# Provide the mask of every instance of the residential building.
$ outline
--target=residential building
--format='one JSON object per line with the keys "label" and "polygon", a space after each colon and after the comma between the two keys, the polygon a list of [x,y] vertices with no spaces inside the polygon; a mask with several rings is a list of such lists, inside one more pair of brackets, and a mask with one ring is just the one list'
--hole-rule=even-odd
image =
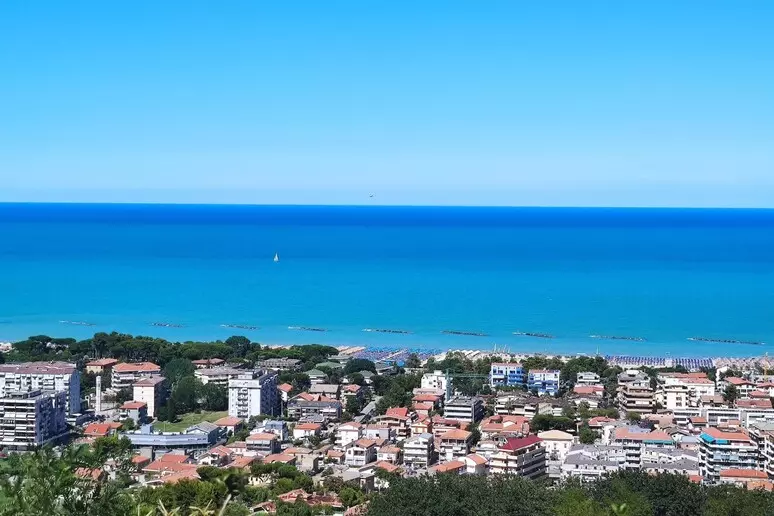
{"label": "residential building", "polygon": [[350,444],[360,439],[363,435],[363,425],[357,422],[349,422],[339,426],[336,431],[336,435],[335,444],[337,448],[342,449],[346,448]]}
{"label": "residential building", "polygon": [[412,465],[415,467],[426,468],[434,463],[435,448],[434,443],[434,436],[429,433],[413,435],[404,441],[403,454],[403,460],[404,464]]}
{"label": "residential building", "polygon": [[745,398],[749,397],[750,393],[757,388],[756,384],[746,379],[737,377],[726,377],[718,383],[722,387],[721,392],[724,391],[727,386],[731,385],[735,386],[738,394],[740,398]]}
{"label": "residential building", "polygon": [[160,376],[151,376],[138,381],[132,385],[133,393],[133,400],[139,402],[144,402],[147,406],[147,416],[152,418],[157,416],[158,410],[163,404],[166,399],[168,390],[165,377]]}
{"label": "residential building", "polygon": [[259,432],[272,433],[276,435],[281,442],[288,440],[289,436],[288,427],[286,421],[276,420],[264,420],[256,424],[255,430]]}
{"label": "residential building", "polygon": [[229,405],[229,416],[245,419],[259,415],[279,415],[279,400],[277,388],[277,380],[278,376],[276,372],[245,371],[236,378],[228,381]]}
{"label": "residential building", "polygon": [[707,483],[720,483],[720,471],[728,469],[757,470],[759,466],[758,454],[759,450],[758,446],[747,433],[740,431],[724,431],[717,428],[707,428],[700,435],[699,454],[700,474]]}
{"label": "residential building", "polygon": [[342,411],[342,405],[340,401],[322,396],[316,396],[306,393],[302,393],[297,396],[289,400],[287,406],[287,414],[289,418],[298,419],[303,419],[313,417],[319,417],[326,421],[340,419]]}
{"label": "residential building", "polygon": [[398,439],[404,439],[410,435],[410,428],[411,418],[407,407],[392,407],[386,410],[386,414],[373,418],[373,422],[379,426],[387,427],[393,430]]}
{"label": "residential building", "polygon": [[645,447],[675,448],[676,444],[669,434],[663,431],[653,430],[635,426],[629,426],[616,428],[610,441],[610,445],[619,446],[625,449],[626,459],[625,465],[630,468],[637,469],[641,466],[643,449]]}
{"label": "residential building", "polygon": [[200,380],[204,386],[211,383],[220,386],[227,387],[230,380],[238,379],[240,375],[249,374],[249,372],[241,369],[226,367],[209,367],[207,368],[197,369],[194,373],[196,378]]}
{"label": "residential building", "polygon": [[502,415],[512,415],[523,416],[531,420],[537,414],[551,414],[551,407],[541,403],[540,398],[524,393],[511,394],[498,396],[495,400],[495,414]]}
{"label": "residential building", "polygon": [[95,374],[99,375],[105,372],[110,372],[113,366],[117,364],[119,361],[115,359],[111,358],[102,358],[86,363],[86,367],[85,369],[87,373]]}
{"label": "residential building", "polygon": [[372,462],[376,461],[377,453],[376,441],[365,439],[359,439],[349,445],[345,451],[345,464],[351,467],[361,467]]}
{"label": "residential building", "polygon": [[279,393],[280,399],[284,407],[290,399],[290,394],[293,389],[293,385],[286,383],[281,383],[277,387]]}
{"label": "residential building", "polygon": [[421,388],[426,389],[433,389],[439,391],[447,392],[447,387],[450,392],[451,390],[450,386],[447,383],[447,379],[446,375],[443,371],[437,370],[430,373],[425,373],[421,380]]}
{"label": "residential building", "polygon": [[28,391],[7,391],[0,399],[0,446],[6,449],[15,450],[27,450],[36,448],[55,441],[62,438],[68,434],[66,418],[67,391],[52,391],[30,390]]}
{"label": "residential building", "polygon": [[481,438],[485,440],[500,437],[506,438],[509,437],[522,437],[528,435],[530,431],[529,420],[525,416],[502,415],[495,415],[484,419],[479,426],[481,434]]}
{"label": "residential building", "polygon": [[279,371],[296,370],[300,368],[301,364],[301,360],[297,359],[283,358],[272,358],[261,361],[256,364],[256,367],[263,369]]}
{"label": "residential building", "polygon": [[493,362],[490,367],[490,386],[494,388],[500,386],[523,386],[526,380],[523,366],[519,363],[501,363]]}
{"label": "residential building", "polygon": [[440,462],[447,462],[462,458],[470,453],[470,448],[472,440],[472,433],[464,430],[449,430],[440,436],[439,455]]}
{"label": "residential building", "polygon": [[625,450],[621,447],[614,446],[588,445],[575,444],[570,448],[563,461],[560,475],[562,479],[575,478],[585,481],[592,481],[625,468],[626,461]]}
{"label": "residential building", "polygon": [[715,385],[713,381],[707,378],[705,373],[660,373],[657,379],[657,389],[655,395],[655,400],[663,408],[667,410],[681,409],[687,407],[698,407],[701,396],[715,396]]}
{"label": "residential building", "polygon": [[23,392],[48,391],[65,392],[67,413],[71,415],[80,413],[81,407],[80,373],[74,364],[62,362],[31,362],[27,363],[0,364],[0,399],[12,393]]}
{"label": "residential building", "polygon": [[274,433],[269,433],[264,432],[251,434],[246,438],[246,445],[247,449],[259,453],[264,456],[274,454],[280,452],[280,444],[277,437]]}
{"label": "residential building", "polygon": [[196,369],[203,369],[217,367],[222,366],[225,362],[225,360],[218,358],[211,358],[207,359],[192,360],[192,363]]}
{"label": "residential building", "polygon": [[382,461],[393,464],[401,464],[403,455],[403,450],[399,447],[394,445],[384,445],[377,450],[377,460]]}
{"label": "residential building", "polygon": [[297,440],[300,439],[307,439],[311,437],[319,437],[321,433],[322,429],[322,425],[318,423],[299,423],[294,426],[293,431],[293,439]]}
{"label": "residential building", "polygon": [[528,374],[528,382],[527,387],[530,392],[537,392],[538,395],[555,395],[559,392],[560,370],[530,370]]}
{"label": "residential building", "polygon": [[654,407],[654,394],[651,388],[649,379],[642,381],[631,381],[618,386],[618,406],[620,410],[626,413],[630,412],[643,414],[652,412]]}
{"label": "residential building", "polygon": [[320,383],[311,385],[307,392],[311,394],[318,394],[334,399],[339,399],[341,387],[339,384],[330,384]]}
{"label": "residential building", "polygon": [[140,429],[122,434],[131,442],[133,448],[138,448],[148,450],[150,454],[159,451],[166,452],[172,450],[185,453],[190,453],[208,449],[216,443],[221,433],[219,427],[210,423],[188,427],[184,432],[156,432],[151,425],[144,425]]}
{"label": "residential building", "polygon": [[135,383],[145,378],[157,376],[161,375],[161,367],[151,362],[137,362],[135,363],[119,363],[113,366],[112,370],[111,387],[116,390],[129,389]]}
{"label": "residential building", "polygon": [[489,469],[491,473],[515,475],[531,479],[543,478],[546,474],[546,452],[539,437],[533,435],[521,438],[509,438],[489,460]]}
{"label": "residential building", "polygon": [[137,426],[144,424],[148,418],[148,406],[146,402],[142,401],[126,401],[119,409],[119,417],[121,420],[132,419]]}
{"label": "residential building", "polygon": [[475,423],[481,420],[484,415],[484,406],[482,400],[476,397],[456,396],[446,402],[444,409],[444,417],[448,419],[455,419]]}
{"label": "residential building", "polygon": [[541,439],[542,444],[546,451],[546,459],[548,475],[552,478],[560,478],[561,467],[567,454],[576,440],[576,437],[569,433],[558,430],[550,430],[536,434]]}
{"label": "residential building", "polygon": [[306,372],[306,373],[310,380],[311,385],[320,384],[326,383],[328,381],[328,377],[326,373],[317,369],[313,369]]}
{"label": "residential building", "polygon": [[600,385],[601,379],[599,374],[592,372],[578,372],[576,376],[576,385]]}
{"label": "residential building", "polygon": [[432,476],[440,474],[453,474],[458,475],[463,473],[466,471],[467,467],[465,462],[461,460],[454,460],[447,462],[438,464],[429,468],[427,474]]}

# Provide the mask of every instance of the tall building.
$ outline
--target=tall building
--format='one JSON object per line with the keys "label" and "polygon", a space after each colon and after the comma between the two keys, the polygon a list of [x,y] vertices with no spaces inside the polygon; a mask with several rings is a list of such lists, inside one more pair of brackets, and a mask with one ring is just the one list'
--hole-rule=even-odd
{"label": "tall building", "polygon": [[121,363],[114,365],[112,369],[111,388],[118,390],[129,388],[136,382],[149,377],[162,375],[160,366],[150,362],[138,362],[136,363]]}
{"label": "tall building", "polygon": [[165,383],[165,378],[161,376],[152,376],[136,382],[132,385],[133,393],[133,401],[146,403],[147,409],[147,416],[152,417],[156,417],[158,413],[158,409],[162,406],[166,398],[167,391],[167,387]]}
{"label": "tall building", "polygon": [[431,373],[424,373],[421,380],[421,388],[426,389],[433,389],[441,391],[447,391],[447,380],[446,375],[443,371],[437,370]]}
{"label": "tall building", "polygon": [[699,458],[700,474],[707,483],[720,483],[721,473],[725,470],[757,470],[759,466],[759,447],[750,437],[747,433],[740,431],[732,432],[720,430],[716,428],[707,428],[701,433],[699,443]]}
{"label": "tall building", "polygon": [[509,474],[534,479],[546,476],[546,452],[539,437],[532,435],[522,438],[509,438],[490,459],[490,472],[494,474]]}
{"label": "tall building", "polygon": [[277,389],[278,374],[275,372],[245,371],[235,379],[231,379],[228,384],[229,402],[229,416],[245,419],[262,414],[275,416],[279,414],[279,401]]}
{"label": "tall building", "polygon": [[17,450],[24,450],[33,449],[61,438],[67,434],[66,411],[67,395],[65,391],[47,391],[34,390],[30,391],[8,391],[0,400],[0,445],[5,448]]}
{"label": "tall building", "polygon": [[492,387],[503,386],[523,386],[526,380],[523,366],[519,363],[492,363],[490,367],[490,384]]}
{"label": "tall building", "polygon": [[638,378],[621,384],[619,380],[618,395],[617,401],[619,409],[624,412],[641,413],[652,413],[654,406],[654,393],[651,387],[649,378]]}
{"label": "tall building", "polygon": [[81,412],[80,373],[74,364],[62,362],[32,362],[30,363],[4,364],[0,365],[0,397],[4,397],[9,393],[14,392],[51,391],[64,392],[66,397],[66,409],[69,414],[76,414]]}
{"label": "tall building", "polygon": [[444,408],[444,417],[448,419],[452,419],[465,421],[475,423],[482,419],[485,411],[483,403],[480,398],[474,397],[456,396],[447,401]]}

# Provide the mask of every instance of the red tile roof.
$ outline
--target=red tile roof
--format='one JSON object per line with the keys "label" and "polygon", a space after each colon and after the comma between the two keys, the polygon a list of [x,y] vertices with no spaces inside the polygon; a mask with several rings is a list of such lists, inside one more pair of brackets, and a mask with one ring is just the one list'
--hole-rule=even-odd
{"label": "red tile roof", "polygon": [[88,425],[84,429],[84,435],[92,437],[96,437],[105,436],[109,435],[112,431],[116,430],[121,427],[121,423],[109,422],[107,423],[92,423]]}
{"label": "red tile roof", "polygon": [[404,407],[393,407],[387,409],[385,415],[388,416],[402,418],[408,418],[408,408]]}
{"label": "red tile roof", "polygon": [[737,400],[736,405],[737,407],[742,408],[771,409],[772,408],[772,404],[770,399],[766,398],[767,399],[747,399]]}
{"label": "red tile roof", "polygon": [[250,466],[256,460],[255,457],[250,457],[242,456],[234,459],[228,466],[230,468],[246,468]]}
{"label": "red tile roof", "polygon": [[242,419],[234,417],[226,416],[215,421],[214,424],[218,426],[229,427],[233,426],[237,426],[243,423]]}
{"label": "red tile roof", "polygon": [[604,386],[582,385],[575,385],[573,388],[573,392],[577,394],[586,395],[598,395],[604,392]]}
{"label": "red tile roof", "polygon": [[388,472],[393,473],[401,469],[397,466],[385,461],[379,461],[374,464],[374,467],[382,469]]}
{"label": "red tile roof", "polygon": [[652,431],[644,432],[631,431],[628,427],[620,427],[615,429],[614,435],[614,439],[642,441],[650,440],[665,441],[672,441],[671,436],[665,432],[656,430]]}
{"label": "red tile roof", "polygon": [[254,433],[256,434],[251,434],[246,438],[246,442],[259,441],[274,440],[278,439],[276,435],[272,433]]}
{"label": "red tile roof", "polygon": [[316,431],[321,429],[322,427],[320,424],[316,423],[300,423],[302,424],[297,424],[294,428],[294,430],[299,430]]}
{"label": "red tile roof", "polygon": [[462,470],[466,467],[465,463],[458,460],[454,460],[449,462],[441,464],[432,467],[428,470],[438,473],[443,473]]}
{"label": "red tile roof", "polygon": [[126,401],[120,408],[124,410],[133,410],[142,408],[147,406],[147,403],[140,401]]}
{"label": "red tile roof", "polygon": [[466,440],[470,438],[472,433],[464,430],[457,429],[453,430],[450,430],[444,433],[440,437],[440,439],[445,440]]}
{"label": "red tile roof", "polygon": [[291,384],[286,383],[282,383],[277,386],[277,388],[281,391],[288,393],[292,391],[293,387]]}
{"label": "red tile roof", "polygon": [[468,455],[464,458],[471,460],[474,464],[479,465],[484,465],[488,463],[487,459],[477,454],[473,453]]}
{"label": "red tile roof", "polygon": [[89,362],[85,365],[88,367],[106,367],[111,366],[118,363],[118,360],[111,358],[104,358]]}
{"label": "red tile roof", "polygon": [[125,372],[148,372],[159,371],[161,370],[160,366],[150,362],[138,362],[136,363],[120,363],[114,366],[113,370],[120,373]]}
{"label": "red tile roof", "polygon": [[754,385],[753,383],[743,378],[735,377],[727,377],[723,379],[727,382],[737,386],[742,385]]}
{"label": "red tile roof", "polygon": [[735,469],[725,469],[720,471],[720,477],[725,478],[737,478],[760,479],[766,479],[768,478],[766,473],[762,471],[742,469]]}
{"label": "red tile roof", "polygon": [[731,440],[746,441],[750,441],[749,437],[746,433],[740,432],[731,432],[723,431],[717,428],[711,427],[703,430],[704,433],[714,438],[719,439]]}
{"label": "red tile roof", "polygon": [[369,448],[374,446],[376,445],[376,441],[375,440],[365,439],[360,439],[356,441],[353,444],[359,447],[365,448]]}
{"label": "red tile roof", "polygon": [[264,459],[264,463],[268,464],[277,462],[282,463],[290,463],[295,461],[295,457],[290,455],[279,453],[281,454],[275,454],[267,455]]}
{"label": "red tile roof", "polygon": [[533,445],[542,441],[543,440],[535,435],[532,435],[521,438],[508,438],[504,444],[499,448],[501,449],[511,451],[515,451],[525,447]]}

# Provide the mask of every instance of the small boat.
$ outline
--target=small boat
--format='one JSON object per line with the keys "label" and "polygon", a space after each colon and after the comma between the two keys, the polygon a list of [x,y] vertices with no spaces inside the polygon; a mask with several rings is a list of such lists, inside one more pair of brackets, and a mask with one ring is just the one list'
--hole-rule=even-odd
{"label": "small boat", "polygon": [[278,262],[279,262],[279,258],[278,253],[275,253],[273,260],[275,263]]}

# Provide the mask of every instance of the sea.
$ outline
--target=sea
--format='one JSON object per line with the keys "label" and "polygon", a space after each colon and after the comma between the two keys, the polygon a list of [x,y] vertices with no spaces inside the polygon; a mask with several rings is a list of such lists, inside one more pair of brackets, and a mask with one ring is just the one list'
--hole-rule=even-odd
{"label": "sea", "polygon": [[[32,335],[85,338],[100,330],[161,337],[175,341],[224,339],[238,333],[264,344],[315,343],[418,350],[471,349],[519,352],[610,354],[686,357],[760,356],[774,345],[774,210],[438,207],[73,204],[0,204],[0,341],[16,341]],[[551,339],[518,335],[513,332],[549,334]],[[691,341],[691,336],[741,343]],[[364,329],[391,329],[410,333],[369,332]],[[638,340],[595,338],[591,335],[625,337]],[[472,335],[448,334],[444,331],[476,333]],[[323,328],[318,332],[290,328]]]}

